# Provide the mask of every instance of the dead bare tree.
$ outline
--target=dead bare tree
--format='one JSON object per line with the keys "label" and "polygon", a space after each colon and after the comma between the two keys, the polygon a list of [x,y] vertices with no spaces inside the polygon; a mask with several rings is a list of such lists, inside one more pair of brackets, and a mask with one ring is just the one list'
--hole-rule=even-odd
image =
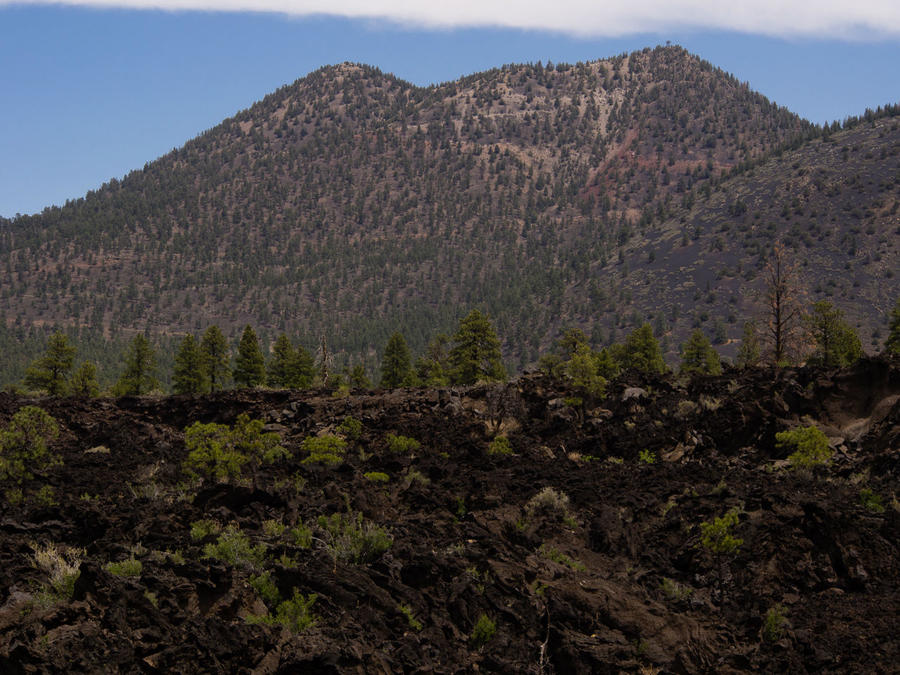
{"label": "dead bare tree", "polygon": [[806,342],[804,293],[797,266],[787,253],[783,245],[779,242],[774,245],[773,252],[766,265],[765,275],[766,287],[765,301],[767,314],[766,333],[771,361],[776,365],[787,363],[798,358]]}

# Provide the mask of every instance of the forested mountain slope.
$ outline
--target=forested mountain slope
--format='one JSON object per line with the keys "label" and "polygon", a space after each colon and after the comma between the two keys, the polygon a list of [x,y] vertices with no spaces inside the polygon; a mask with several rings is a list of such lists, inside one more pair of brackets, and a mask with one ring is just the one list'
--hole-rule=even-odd
{"label": "forested mountain slope", "polygon": [[[323,334],[337,353],[373,365],[389,334],[399,327],[416,351],[436,332],[449,330],[471,306],[491,313],[512,366],[530,364],[564,324],[579,324],[599,342],[610,340],[610,328],[625,329],[648,318],[666,332],[671,349],[684,338],[705,299],[690,288],[675,294],[683,267],[740,268],[733,281],[757,267],[779,232],[800,243],[805,232],[813,250],[839,243],[851,226],[861,256],[880,238],[896,239],[896,124],[888,118],[804,145],[820,131],[723,72],[674,46],[575,65],[513,65],[421,89],[369,67],[346,64],[324,68],[288,86],[155,162],[64,206],[0,224],[0,259],[5,266],[0,312],[14,330],[57,324],[116,333],[143,329],[158,335],[177,335],[217,323],[229,334],[250,322],[267,335],[286,330],[312,344]],[[807,159],[824,162],[824,179],[810,168],[799,193],[784,183],[786,165],[797,175]],[[726,333],[733,338],[750,307],[739,292]],[[858,280],[868,299],[889,251]],[[843,149],[842,135],[868,131],[864,150]],[[834,224],[831,202],[851,209]],[[822,244],[816,237],[823,229],[841,230]],[[733,170],[753,165],[752,171],[727,181]],[[833,150],[828,162],[820,158],[820,146]],[[748,192],[732,198],[731,184]],[[780,158],[761,161],[780,148]]]}

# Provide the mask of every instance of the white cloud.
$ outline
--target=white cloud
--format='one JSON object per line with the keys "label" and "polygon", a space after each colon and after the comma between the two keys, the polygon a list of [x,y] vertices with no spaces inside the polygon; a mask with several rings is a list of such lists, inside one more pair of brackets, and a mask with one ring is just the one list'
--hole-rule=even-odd
{"label": "white cloud", "polygon": [[276,12],[294,16],[326,15],[387,20],[408,26],[443,28],[487,26],[549,30],[584,36],[615,36],[641,32],[663,33],[681,29],[719,29],[778,36],[833,37],[855,39],[900,38],[900,2],[896,0],[823,0],[813,3],[808,0],[528,0],[520,2],[505,0],[247,0],[0,0],[0,4],[57,4],[145,9]]}

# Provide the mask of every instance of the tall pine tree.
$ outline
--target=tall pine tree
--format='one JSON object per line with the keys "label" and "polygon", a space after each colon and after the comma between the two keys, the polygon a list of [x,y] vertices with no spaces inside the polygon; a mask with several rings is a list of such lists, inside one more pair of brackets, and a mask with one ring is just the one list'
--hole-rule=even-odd
{"label": "tall pine tree", "polygon": [[173,391],[177,394],[196,394],[203,393],[207,388],[204,360],[199,344],[192,334],[188,334],[182,339],[175,357],[175,362],[173,376]]}
{"label": "tall pine tree", "polygon": [[414,374],[412,370],[410,352],[406,342],[401,333],[395,332],[390,338],[386,346],[382,360],[382,374],[379,385],[384,388],[394,388],[404,386],[409,386],[413,384]]}
{"label": "tall pine tree", "polygon": [[229,350],[227,341],[219,328],[215,325],[211,325],[206,330],[201,341],[200,348],[202,354],[205,377],[210,391],[214,392],[223,389],[228,379],[230,373],[229,362]]}
{"label": "tall pine tree", "polygon": [[502,381],[507,376],[503,365],[499,340],[488,317],[476,309],[461,320],[457,331],[452,337],[454,344],[450,353],[450,361],[453,369],[452,379],[455,384],[473,384],[479,381]]}
{"label": "tall pine tree", "polygon": [[232,375],[236,385],[244,387],[254,387],[263,383],[266,377],[264,358],[260,347],[258,338],[251,326],[247,325],[244,330],[238,348],[238,352],[235,358],[235,367]]}
{"label": "tall pine tree", "polygon": [[139,395],[146,394],[159,384],[155,376],[156,365],[155,353],[147,338],[140,332],[132,339],[125,356],[125,367],[114,389],[116,395]]}
{"label": "tall pine tree", "polygon": [[66,394],[68,387],[68,379],[74,363],[76,348],[69,344],[67,336],[60,331],[56,331],[50,336],[44,356],[38,359],[29,366],[24,377],[24,383],[27,387],[39,390],[45,390],[49,394],[55,396]]}

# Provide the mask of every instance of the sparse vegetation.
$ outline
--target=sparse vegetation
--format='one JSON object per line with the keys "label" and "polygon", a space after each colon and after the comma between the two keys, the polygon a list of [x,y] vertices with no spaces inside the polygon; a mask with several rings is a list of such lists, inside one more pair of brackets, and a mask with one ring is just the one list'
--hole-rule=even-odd
{"label": "sparse vegetation", "polygon": [[204,546],[203,553],[204,558],[219,560],[236,567],[244,567],[252,569],[257,569],[263,566],[267,547],[261,543],[253,546],[248,536],[235,525],[230,524],[220,533],[215,543],[209,543]]}
{"label": "sparse vegetation", "polygon": [[366,564],[377,558],[391,547],[392,539],[386,530],[364,519],[362,513],[350,514],[335,513],[330,516],[320,516],[317,521],[327,548],[334,560],[356,564]]}
{"label": "sparse vegetation", "polygon": [[833,453],[828,444],[828,439],[822,431],[814,425],[776,433],[776,444],[779,449],[792,448],[796,450],[788,456],[788,460],[793,468],[808,470],[819,465],[826,464],[830,459]]}
{"label": "sparse vegetation", "polygon": [[422,445],[415,439],[401,435],[389,434],[387,437],[387,448],[389,452],[397,454],[410,454],[420,449]]}
{"label": "sparse vegetation", "polygon": [[485,614],[481,614],[476,622],[470,639],[473,646],[477,649],[483,648],[494,636],[497,630],[496,623]]}
{"label": "sparse vegetation", "polygon": [[143,567],[142,562],[132,557],[123,561],[107,563],[105,567],[108,572],[114,576],[129,577],[140,577]]}

